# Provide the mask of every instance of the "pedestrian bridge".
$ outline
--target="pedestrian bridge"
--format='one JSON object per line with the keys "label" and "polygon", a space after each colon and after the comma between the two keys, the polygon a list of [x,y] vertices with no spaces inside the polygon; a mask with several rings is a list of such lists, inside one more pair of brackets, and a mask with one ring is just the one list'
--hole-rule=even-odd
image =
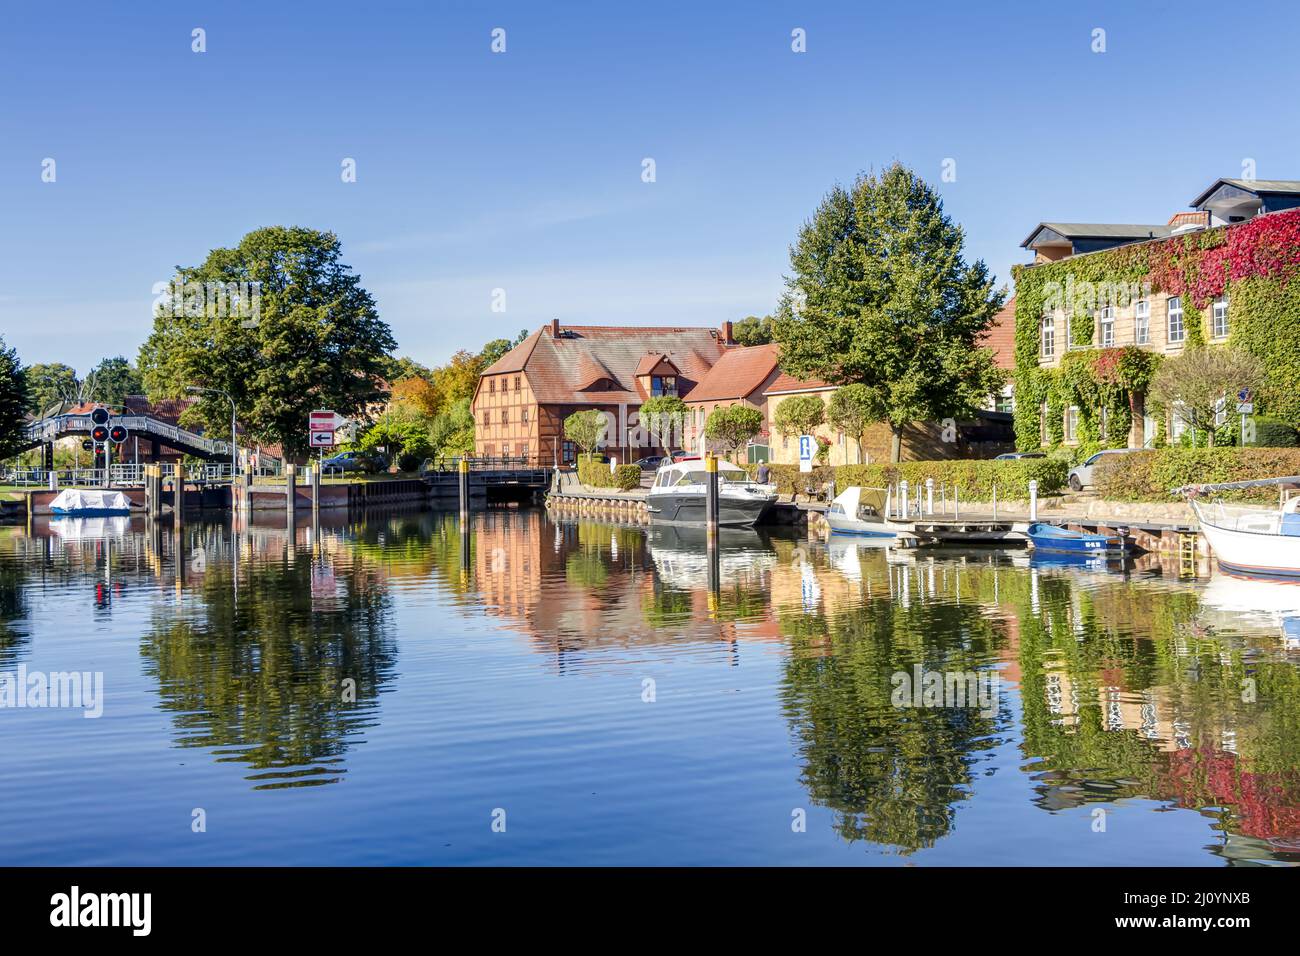
{"label": "pedestrian bridge", "polygon": [[[211,439],[152,417],[141,415],[113,416],[112,424],[126,427],[130,437],[139,437],[163,444],[180,452],[207,460],[230,459],[230,442]],[[51,443],[60,438],[74,436],[89,436],[95,426],[89,414],[59,414],[35,421],[26,426],[24,450]]]}

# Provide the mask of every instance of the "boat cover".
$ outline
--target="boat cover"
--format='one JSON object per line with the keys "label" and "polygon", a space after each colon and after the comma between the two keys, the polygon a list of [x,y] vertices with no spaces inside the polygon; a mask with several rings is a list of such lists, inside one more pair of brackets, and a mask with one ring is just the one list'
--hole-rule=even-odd
{"label": "boat cover", "polygon": [[82,489],[65,489],[59,493],[51,503],[51,509],[59,512],[74,513],[80,511],[129,511],[131,503],[129,498],[120,491],[113,491]]}

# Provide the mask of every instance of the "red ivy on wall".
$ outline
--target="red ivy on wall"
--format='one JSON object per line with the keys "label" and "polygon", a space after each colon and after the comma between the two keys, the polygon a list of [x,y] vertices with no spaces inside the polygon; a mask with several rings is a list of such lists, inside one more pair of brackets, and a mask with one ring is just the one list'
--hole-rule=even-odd
{"label": "red ivy on wall", "polygon": [[[1188,297],[1197,309],[1203,309],[1208,302],[1224,293],[1228,282],[1250,278],[1283,276],[1283,281],[1300,266],[1300,209],[1259,216],[1221,231],[1191,234],[1149,245],[1149,276],[1153,287],[1169,294]],[[1214,244],[1205,247],[1200,246],[1205,239]]]}

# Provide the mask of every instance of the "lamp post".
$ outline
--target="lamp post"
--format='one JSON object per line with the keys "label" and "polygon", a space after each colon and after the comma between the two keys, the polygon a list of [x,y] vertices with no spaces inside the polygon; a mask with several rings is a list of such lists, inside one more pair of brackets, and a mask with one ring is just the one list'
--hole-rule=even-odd
{"label": "lamp post", "polygon": [[232,490],[236,480],[238,471],[237,464],[236,419],[236,405],[232,396],[226,391],[222,389],[193,386],[188,386],[186,390],[191,393],[207,393],[223,395],[229,402],[232,410],[230,448],[232,472],[231,478]]}

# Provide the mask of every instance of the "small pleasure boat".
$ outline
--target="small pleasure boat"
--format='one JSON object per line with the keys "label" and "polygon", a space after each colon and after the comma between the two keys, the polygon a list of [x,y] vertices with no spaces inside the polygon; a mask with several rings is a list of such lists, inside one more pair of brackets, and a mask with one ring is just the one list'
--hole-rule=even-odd
{"label": "small pleasure boat", "polygon": [[[698,457],[689,457],[663,465],[658,469],[655,480],[647,495],[647,508],[652,522],[703,526],[706,522],[707,473],[705,462]],[[758,522],[778,498],[773,485],[754,482],[743,469],[727,461],[718,460],[718,522],[720,526],[749,527]]]}
{"label": "small pleasure boat", "polygon": [[832,500],[825,517],[832,533],[895,540],[900,530],[889,523],[885,518],[887,491],[882,489],[851,486]]}
{"label": "small pleasure boat", "polygon": [[1040,522],[1030,524],[1026,532],[1031,547],[1036,551],[1091,556],[1122,556],[1126,550],[1124,539],[1116,535],[1107,535],[1075,531]]}
{"label": "small pleasure boat", "polygon": [[1217,562],[1226,571],[1269,576],[1300,577],[1300,496],[1291,497],[1279,507],[1227,504],[1221,501],[1200,501],[1201,497],[1223,491],[1267,487],[1300,488],[1300,475],[1282,478],[1226,483],[1186,486],[1177,490],[1186,495]]}

